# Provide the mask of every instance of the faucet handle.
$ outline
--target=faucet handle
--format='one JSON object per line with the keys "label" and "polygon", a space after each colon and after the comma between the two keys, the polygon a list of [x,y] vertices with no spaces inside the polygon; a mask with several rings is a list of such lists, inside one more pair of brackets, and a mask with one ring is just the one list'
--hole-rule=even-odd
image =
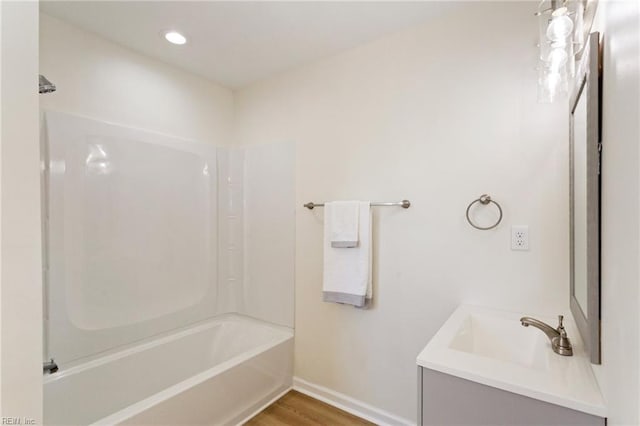
{"label": "faucet handle", "polygon": [[556,330],[560,333],[561,337],[566,337],[566,331],[563,325],[563,315],[558,315],[558,320],[559,322],[558,326]]}
{"label": "faucet handle", "polygon": [[558,327],[561,328],[563,328],[563,320],[564,316],[562,315],[558,315],[558,319],[559,323]]}

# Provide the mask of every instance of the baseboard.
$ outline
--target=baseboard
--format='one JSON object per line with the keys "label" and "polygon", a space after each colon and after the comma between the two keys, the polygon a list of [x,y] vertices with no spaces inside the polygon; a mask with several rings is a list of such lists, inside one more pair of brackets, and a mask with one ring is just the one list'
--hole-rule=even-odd
{"label": "baseboard", "polygon": [[263,404],[240,422],[236,423],[236,426],[240,426],[243,425],[263,411],[279,399],[292,390],[292,387],[289,387],[284,390]]}
{"label": "baseboard", "polygon": [[381,426],[391,426],[410,425],[414,424],[413,422],[385,411],[343,394],[294,376],[293,381],[293,389],[359,417]]}

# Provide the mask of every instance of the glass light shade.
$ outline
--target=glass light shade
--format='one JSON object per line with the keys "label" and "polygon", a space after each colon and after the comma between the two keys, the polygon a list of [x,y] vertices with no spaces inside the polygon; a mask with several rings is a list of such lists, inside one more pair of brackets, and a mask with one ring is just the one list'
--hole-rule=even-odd
{"label": "glass light shade", "polygon": [[571,0],[566,3],[569,11],[568,14],[572,19],[574,24],[573,36],[573,40],[574,50],[576,54],[581,52],[584,46],[584,5],[582,1],[578,0]]}
{"label": "glass light shade", "polygon": [[567,95],[568,91],[568,81],[566,72],[553,72],[546,68],[542,67],[539,68],[538,85],[538,102],[545,103],[551,103]]}
{"label": "glass light shade", "polygon": [[570,77],[573,77],[575,74],[575,56],[574,43],[570,42],[568,42],[566,47],[566,51],[568,56],[567,67],[567,72]]}
{"label": "glass light shade", "polygon": [[543,0],[539,5],[538,13],[536,13],[538,21],[538,34],[539,58],[544,61],[546,61],[550,53],[551,48],[549,39],[547,37],[547,29],[551,20],[551,0]]}
{"label": "glass light shade", "polygon": [[575,64],[574,55],[575,49],[581,47],[574,45],[580,42],[582,30],[582,16],[584,12],[581,0],[542,0],[539,4],[537,13],[539,34],[538,101],[551,103],[568,95],[569,79],[575,75]]}
{"label": "glass light shade", "polygon": [[568,55],[564,47],[554,47],[551,51],[548,57],[548,66],[550,71],[558,73],[562,71],[565,67],[568,59]]}
{"label": "glass light shade", "polygon": [[[570,36],[573,29],[573,21],[566,14],[566,8],[560,8],[564,10],[564,14],[560,14],[557,16],[552,16],[551,22],[550,22],[546,32],[548,39],[552,41],[557,42],[565,40]],[[554,15],[555,13],[558,11],[554,11]]]}

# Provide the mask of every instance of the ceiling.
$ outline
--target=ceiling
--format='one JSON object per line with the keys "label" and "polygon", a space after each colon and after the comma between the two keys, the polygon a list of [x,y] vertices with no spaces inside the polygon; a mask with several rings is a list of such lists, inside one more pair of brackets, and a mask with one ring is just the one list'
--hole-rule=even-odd
{"label": "ceiling", "polygon": [[[402,2],[398,1],[378,2],[361,1],[343,2],[322,1],[310,2],[174,1],[41,1],[41,8],[43,12],[95,33],[146,55],[174,65],[231,88],[239,88],[290,68],[325,57],[396,31],[434,19],[457,6],[455,2],[440,1],[418,2]],[[189,42],[182,46],[169,45],[160,34],[169,29],[180,31],[188,37]]]}

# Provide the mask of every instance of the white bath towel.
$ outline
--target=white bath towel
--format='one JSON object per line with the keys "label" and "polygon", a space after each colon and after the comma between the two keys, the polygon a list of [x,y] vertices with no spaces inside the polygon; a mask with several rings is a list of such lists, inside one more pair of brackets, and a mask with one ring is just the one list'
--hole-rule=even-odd
{"label": "white bath towel", "polygon": [[357,247],[347,249],[341,248],[335,248],[331,246],[331,233],[327,223],[329,215],[325,214],[324,239],[323,297],[323,301],[349,304],[361,308],[368,307],[372,298],[372,223],[370,202],[360,202],[358,223],[359,243]]}
{"label": "white bath towel", "polygon": [[329,228],[330,234],[331,247],[338,248],[350,248],[357,247],[359,235],[358,231],[359,223],[359,213],[360,201],[334,201],[325,204],[325,226]]}

